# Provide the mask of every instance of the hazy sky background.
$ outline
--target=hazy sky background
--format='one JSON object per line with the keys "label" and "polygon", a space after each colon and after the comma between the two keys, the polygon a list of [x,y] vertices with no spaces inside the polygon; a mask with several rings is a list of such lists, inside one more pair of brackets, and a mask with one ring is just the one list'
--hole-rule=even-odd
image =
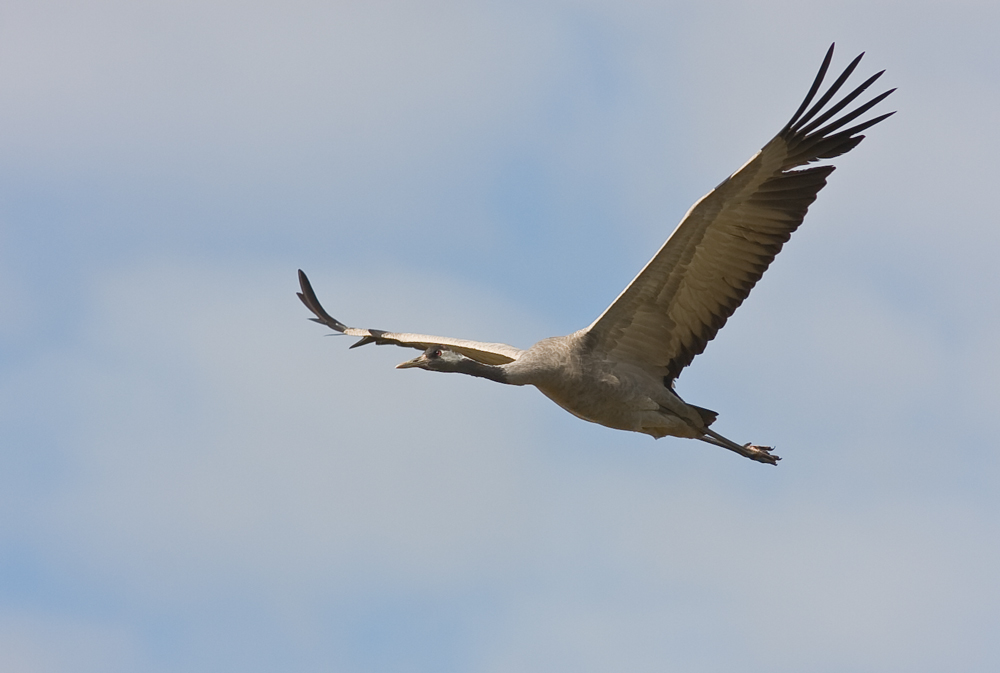
{"label": "hazy sky background", "polygon": [[[61,2],[6,0],[0,5],[0,670],[13,673],[289,671],[475,673],[574,671],[908,672],[1000,670],[1000,347],[1000,207],[995,176],[1000,147],[1000,5],[995,2],[353,2]],[[590,324],[653,254],[692,203],[753,155],[792,115],[833,40],[836,70],[867,49],[858,76],[888,69],[880,85],[900,88],[880,109],[900,111],[844,158],[794,238],[742,308],[677,384],[685,399],[721,412],[715,428],[733,439],[774,445],[784,460],[774,469],[698,442],[615,432],[574,418],[533,390],[392,367],[414,352],[326,338],[294,296],[296,268],[305,268],[330,312],[350,324],[528,345]]]}

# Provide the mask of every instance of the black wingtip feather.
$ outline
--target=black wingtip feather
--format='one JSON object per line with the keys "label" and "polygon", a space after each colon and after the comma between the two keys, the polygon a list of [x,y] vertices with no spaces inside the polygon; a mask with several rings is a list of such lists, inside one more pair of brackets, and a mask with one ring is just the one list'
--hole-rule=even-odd
{"label": "black wingtip feather", "polygon": [[848,105],[880,78],[885,71],[883,70],[872,76],[831,108],[807,125],[796,130],[803,134],[808,135]]}
{"label": "black wingtip feather", "polygon": [[346,329],[345,325],[328,314],[320,303],[305,273],[299,268],[298,275],[301,292],[296,293],[298,297],[302,302],[316,317],[310,319],[316,322],[325,325],[338,332],[342,332]]}
{"label": "black wingtip feather", "polygon": [[849,113],[811,134],[805,134],[805,137],[812,135],[819,137],[825,137],[863,114],[879,103],[892,93],[896,89],[892,89],[881,94]]}
{"label": "black wingtip feather", "polygon": [[842,132],[840,134],[851,136],[855,135],[896,114],[896,111],[892,111],[857,125]]}
{"label": "black wingtip feather", "polygon": [[831,62],[834,52],[835,42],[829,47],[819,71],[810,89],[805,98],[796,112],[782,131],[783,134],[788,131],[796,122],[808,106],[819,89]]}
{"label": "black wingtip feather", "polygon": [[823,109],[826,105],[840,89],[856,68],[864,55],[864,51],[853,60],[810,110],[795,124],[790,127],[792,131],[797,131],[801,125],[809,122],[819,111]]}
{"label": "black wingtip feather", "polygon": [[843,131],[839,130],[867,112],[896,90],[890,89],[841,116],[837,116],[883,75],[884,70],[874,74],[828,109],[823,111],[859,64],[864,52],[854,59],[837,79],[811,108],[809,104],[815,96],[829,67],[832,51],[832,46],[826,56],[807,96],[790,121],[778,135],[788,143],[788,157],[784,165],[785,170],[822,159],[827,159],[842,155],[857,146],[863,138],[858,133],[882,121],[893,113],[884,114]]}

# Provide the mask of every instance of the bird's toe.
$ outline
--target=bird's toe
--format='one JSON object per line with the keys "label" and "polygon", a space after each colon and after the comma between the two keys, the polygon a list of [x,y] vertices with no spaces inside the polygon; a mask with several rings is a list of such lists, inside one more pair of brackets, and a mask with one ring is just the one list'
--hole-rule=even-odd
{"label": "bird's toe", "polygon": [[755,445],[748,443],[743,446],[749,453],[748,457],[759,462],[776,465],[780,457],[771,453],[774,447]]}

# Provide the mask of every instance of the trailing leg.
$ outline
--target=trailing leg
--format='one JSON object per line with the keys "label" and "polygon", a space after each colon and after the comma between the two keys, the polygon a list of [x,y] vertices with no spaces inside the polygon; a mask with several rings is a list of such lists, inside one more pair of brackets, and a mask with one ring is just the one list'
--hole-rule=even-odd
{"label": "trailing leg", "polygon": [[740,445],[722,436],[709,428],[706,428],[704,436],[697,438],[702,441],[731,450],[743,456],[759,462],[775,465],[780,458],[770,453],[772,447],[761,446],[749,444]]}

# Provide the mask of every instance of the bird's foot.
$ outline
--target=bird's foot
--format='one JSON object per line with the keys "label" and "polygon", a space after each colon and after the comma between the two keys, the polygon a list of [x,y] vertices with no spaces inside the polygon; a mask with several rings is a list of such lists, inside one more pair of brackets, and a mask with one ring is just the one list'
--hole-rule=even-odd
{"label": "bird's foot", "polygon": [[742,445],[746,451],[745,456],[756,461],[769,464],[776,465],[780,457],[771,453],[773,447],[755,445],[749,443]]}
{"label": "bird's foot", "polygon": [[780,458],[772,453],[773,447],[755,445],[748,443],[741,446],[717,433],[709,428],[707,428],[704,436],[697,438],[702,441],[722,447],[755,461],[768,464],[775,465]]}

